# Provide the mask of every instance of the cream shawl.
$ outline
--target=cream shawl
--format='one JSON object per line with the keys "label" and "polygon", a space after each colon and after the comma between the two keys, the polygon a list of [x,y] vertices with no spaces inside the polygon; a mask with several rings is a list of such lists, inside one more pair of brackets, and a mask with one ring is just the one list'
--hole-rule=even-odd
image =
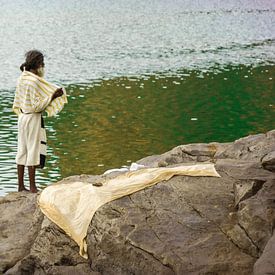
{"label": "cream shawl", "polygon": [[53,116],[62,110],[65,103],[67,103],[67,99],[66,92],[64,88],[63,89],[64,94],[62,96],[55,99],[51,102],[51,98],[54,92],[59,88],[57,85],[50,83],[44,79],[28,71],[23,71],[17,82],[16,90],[15,95],[13,106],[13,110],[18,116],[22,111],[25,113],[30,113],[41,112],[46,111],[48,116]]}

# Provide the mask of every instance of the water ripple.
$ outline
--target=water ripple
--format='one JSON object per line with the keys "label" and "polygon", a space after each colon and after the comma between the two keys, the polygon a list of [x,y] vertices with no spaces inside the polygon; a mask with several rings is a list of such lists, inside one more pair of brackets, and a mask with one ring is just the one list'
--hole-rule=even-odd
{"label": "water ripple", "polygon": [[15,1],[1,1],[0,10],[0,57],[2,64],[0,68],[0,196],[17,188],[15,157],[17,142],[17,118],[11,110],[16,80],[20,73],[19,66],[23,61],[25,51],[34,48],[40,49],[45,53],[46,79],[68,87],[69,103],[65,110],[55,119],[47,119],[49,142],[47,168],[38,172],[37,183],[42,188],[62,177],[82,173],[101,173],[106,169],[127,164],[127,160],[136,160],[147,155],[160,153],[182,143],[216,141],[229,141],[244,135],[274,128],[274,67],[270,66],[275,64],[274,19],[275,1],[232,0],[176,1],[157,0],[147,1],[74,0],[38,1],[19,0]]}

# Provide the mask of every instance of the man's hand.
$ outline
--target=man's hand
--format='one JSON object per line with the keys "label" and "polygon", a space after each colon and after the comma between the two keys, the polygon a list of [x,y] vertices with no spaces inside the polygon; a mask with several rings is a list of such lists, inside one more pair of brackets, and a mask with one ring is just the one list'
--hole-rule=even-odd
{"label": "man's hand", "polygon": [[54,100],[54,99],[59,97],[63,95],[63,91],[62,88],[60,88],[56,90],[52,96],[52,100]]}

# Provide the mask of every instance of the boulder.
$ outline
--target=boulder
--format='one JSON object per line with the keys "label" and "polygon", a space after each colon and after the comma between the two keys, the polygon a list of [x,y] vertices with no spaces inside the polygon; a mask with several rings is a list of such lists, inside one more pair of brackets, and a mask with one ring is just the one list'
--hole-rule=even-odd
{"label": "boulder", "polygon": [[22,192],[18,193],[16,192],[0,198],[0,211],[1,215],[0,230],[0,273],[3,273],[12,267],[26,255],[28,254],[40,230],[41,224],[43,219],[43,215],[37,205],[37,196],[28,192]]}
{"label": "boulder", "polygon": [[91,223],[87,239],[89,256],[92,260],[92,268],[104,274],[205,274],[210,272],[214,274],[251,274],[255,258],[238,247],[231,239],[223,228],[226,224],[231,228],[234,224],[229,215],[233,208],[233,195],[230,191],[230,184],[232,189],[233,181],[227,180],[223,182],[217,178],[205,178],[175,177],[167,182],[162,182],[153,188],[149,188],[105,205],[98,210]]}
{"label": "boulder", "polygon": [[[175,166],[181,163],[191,164],[205,161],[214,163],[222,178],[177,176],[153,186],[103,205],[95,214],[89,227],[87,238],[89,260],[82,258],[79,254],[79,249],[75,242],[53,223],[43,216],[36,203],[37,195],[24,192],[10,194],[0,200],[1,221],[0,240],[0,273],[9,274],[111,274],[253,274],[273,274],[275,254],[274,250],[275,200],[275,175],[272,164],[275,141],[275,130],[267,133],[243,138],[231,143],[216,143],[180,145],[163,154],[146,157],[137,162],[150,167]],[[62,179],[62,183],[80,181],[95,184],[104,180],[105,176],[80,175]],[[107,177],[115,177],[118,173],[112,173]]]}

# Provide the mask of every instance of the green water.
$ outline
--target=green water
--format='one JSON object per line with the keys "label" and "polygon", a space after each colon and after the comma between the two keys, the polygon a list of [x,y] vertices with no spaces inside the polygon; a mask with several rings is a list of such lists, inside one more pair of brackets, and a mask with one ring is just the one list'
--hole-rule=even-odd
{"label": "green water", "polygon": [[159,0],[146,1],[72,0],[51,0],[37,1],[20,0],[16,1],[2,1],[0,7],[0,30],[1,34],[0,57],[2,64],[0,70],[0,196],[17,189],[17,176],[15,160],[17,141],[17,118],[11,111],[16,81],[20,74],[19,67],[24,60],[24,52],[34,48],[41,50],[45,55],[46,80],[67,87],[70,102],[57,117],[46,119],[49,147],[46,169],[38,171],[37,182],[39,189],[66,176],[83,173],[98,174],[108,169],[123,166],[149,155],[162,153],[180,144],[217,141],[222,142],[232,141],[240,137],[274,129],[274,74],[275,50],[274,27],[275,2],[262,0],[217,0],[189,1],[175,0],[171,1]]}
{"label": "green water", "polygon": [[[222,69],[213,68],[212,72],[192,71],[179,71],[175,74],[144,75],[137,78],[125,77],[101,80],[90,83],[67,86],[68,97],[69,102],[57,118],[46,118],[46,124],[49,148],[46,168],[38,172],[37,182],[40,188],[67,176],[79,174],[100,174],[108,169],[128,165],[132,162],[149,155],[162,153],[180,144],[208,142],[229,142],[244,136],[268,131],[275,128],[275,91],[274,82],[272,78],[275,74],[275,67],[265,65],[256,67],[239,65]],[[16,170],[15,159],[16,149],[17,119],[10,109],[13,98],[8,94],[2,97],[0,112],[2,116],[0,128],[1,138],[1,179],[0,190],[2,194],[16,189]]]}
{"label": "green water", "polygon": [[54,153],[58,158],[61,177],[82,173],[93,174],[101,173],[107,169],[126,165],[148,155],[162,153],[180,144],[217,141],[222,142],[232,141],[243,136],[275,129],[275,91],[272,77],[275,71],[274,67],[268,66],[254,68],[242,66],[229,67],[219,73],[181,72],[181,77],[173,76],[148,76],[143,79],[116,78],[111,80],[104,80],[97,86],[69,86],[68,90],[70,94],[69,104],[58,120],[49,120],[48,122],[56,131],[55,139],[50,138],[50,143]]}

